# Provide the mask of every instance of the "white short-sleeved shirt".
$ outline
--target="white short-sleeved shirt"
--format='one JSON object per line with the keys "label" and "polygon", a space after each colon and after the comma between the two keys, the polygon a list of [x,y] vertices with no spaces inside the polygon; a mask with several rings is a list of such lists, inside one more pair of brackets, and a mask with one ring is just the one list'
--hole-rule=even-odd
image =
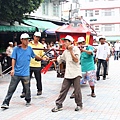
{"label": "white short-sleeved shirt", "polygon": [[107,43],[103,44],[99,44],[96,54],[96,58],[106,60],[106,59],[108,56],[109,54],[110,56],[110,51],[109,47]]}
{"label": "white short-sleeved shirt", "polygon": [[114,45],[115,51],[119,51],[120,49],[120,43],[115,43]]}
{"label": "white short-sleeved shirt", "polygon": [[76,46],[74,46],[73,49],[73,53],[77,56],[79,61],[77,63],[73,61],[71,54],[69,51],[69,50],[66,49],[63,53],[63,54],[58,57],[57,60],[60,64],[64,59],[66,61],[66,65],[65,74],[64,78],[72,79],[78,76],[82,76],[81,72],[80,57],[80,51],[78,47]]}

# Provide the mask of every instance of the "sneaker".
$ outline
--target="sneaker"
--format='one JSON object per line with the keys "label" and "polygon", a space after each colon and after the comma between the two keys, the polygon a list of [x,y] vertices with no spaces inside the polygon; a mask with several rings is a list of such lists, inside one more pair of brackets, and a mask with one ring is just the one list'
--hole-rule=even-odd
{"label": "sneaker", "polygon": [[97,77],[97,81],[101,80],[100,79],[100,77]]}
{"label": "sneaker", "polygon": [[6,104],[2,104],[1,107],[1,108],[8,109],[9,107],[10,106]]}
{"label": "sneaker", "polygon": [[53,112],[57,112],[63,110],[62,106],[58,106],[54,107],[51,111]]}
{"label": "sneaker", "polygon": [[19,96],[22,98],[24,98],[25,97],[25,93],[23,93]]}
{"label": "sneaker", "polygon": [[38,91],[37,94],[38,95],[42,95],[42,91]]}
{"label": "sneaker", "polygon": [[71,94],[70,99],[76,98],[75,97],[75,95],[73,94]]}
{"label": "sneaker", "polygon": [[96,97],[95,93],[91,93],[91,97]]}
{"label": "sneaker", "polygon": [[26,102],[26,107],[29,107],[31,105],[30,102]]}
{"label": "sneaker", "polygon": [[77,106],[75,109],[75,111],[79,111],[82,110],[82,106]]}
{"label": "sneaker", "polygon": [[106,80],[105,76],[104,78],[103,76],[103,80]]}

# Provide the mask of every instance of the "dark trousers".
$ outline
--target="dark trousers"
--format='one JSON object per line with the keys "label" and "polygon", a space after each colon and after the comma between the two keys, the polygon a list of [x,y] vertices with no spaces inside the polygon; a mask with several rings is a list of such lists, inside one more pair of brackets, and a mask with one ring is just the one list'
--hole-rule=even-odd
{"label": "dark trousers", "polygon": [[99,77],[99,76],[101,65],[102,63],[103,69],[103,78],[106,78],[107,66],[107,61],[106,60],[98,59],[97,65],[97,69],[96,76]]}
{"label": "dark trousers", "polygon": [[5,72],[7,73],[11,71],[12,69],[13,68],[9,68],[12,64],[12,58],[8,56],[7,57],[7,66],[9,69]]}
{"label": "dark trousers", "polygon": [[114,54],[114,60],[118,60],[119,58],[119,51],[115,51]]}
{"label": "dark trousers", "polygon": [[12,64],[12,58],[8,56],[7,57],[7,64],[9,68]]}
{"label": "dark trousers", "polygon": [[56,105],[58,106],[62,106],[62,104],[65,99],[69,89],[71,85],[72,84],[73,84],[75,93],[74,92],[75,96],[75,102],[77,105],[78,106],[82,106],[82,97],[80,83],[80,77],[79,76],[73,79],[68,79],[64,78],[64,80],[62,84],[62,86],[59,97],[58,98],[56,101]]}
{"label": "dark trousers", "polygon": [[[39,67],[30,67],[30,78],[32,78],[32,74],[34,73],[36,81],[37,90],[40,91],[42,91],[42,87],[41,74],[41,68]],[[24,88],[24,84],[22,82],[23,88],[23,93],[27,93],[26,92]]]}
{"label": "dark trousers", "polygon": [[31,94],[29,85],[30,77],[28,76],[25,77],[21,76],[13,76],[12,75],[11,80],[8,90],[7,94],[3,102],[3,104],[5,104],[9,105],[10,99],[11,101],[12,96],[16,89],[18,85],[18,84],[20,81],[21,80],[24,85],[26,91],[25,100],[28,102],[32,101],[31,100]]}

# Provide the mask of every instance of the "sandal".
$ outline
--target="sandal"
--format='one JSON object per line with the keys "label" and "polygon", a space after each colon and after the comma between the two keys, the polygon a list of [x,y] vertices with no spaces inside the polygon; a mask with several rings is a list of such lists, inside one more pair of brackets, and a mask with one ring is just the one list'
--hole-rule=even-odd
{"label": "sandal", "polygon": [[91,97],[96,97],[95,93],[91,93]]}

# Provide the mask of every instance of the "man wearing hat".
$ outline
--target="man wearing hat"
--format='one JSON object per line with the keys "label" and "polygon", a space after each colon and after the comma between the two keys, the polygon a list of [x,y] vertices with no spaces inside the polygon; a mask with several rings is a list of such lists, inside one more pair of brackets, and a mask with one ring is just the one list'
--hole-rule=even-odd
{"label": "man wearing hat", "polygon": [[13,94],[14,93],[16,89],[18,84],[20,81],[21,80],[24,84],[26,92],[25,96],[26,106],[29,106],[30,104],[31,99],[31,95],[29,83],[30,79],[29,66],[31,57],[34,58],[41,60],[41,58],[35,55],[31,47],[29,46],[28,45],[30,36],[29,38],[29,35],[27,33],[23,33],[20,37],[21,43],[22,43],[21,45],[14,48],[11,58],[12,58],[12,66],[11,75],[11,79],[7,94],[4,100],[2,106],[1,104],[1,108],[9,109],[7,108],[9,108],[9,104]]}
{"label": "man wearing hat", "polygon": [[[42,88],[41,73],[41,61],[36,61],[34,57],[32,60],[31,58],[30,65],[30,77],[31,79],[33,72],[34,74],[36,79],[37,85],[36,83],[37,89],[37,95],[41,95],[42,93]],[[31,46],[31,48],[39,48],[44,49],[44,46],[39,42],[41,35],[41,33],[39,32],[35,32],[33,36],[33,40],[29,42],[29,44],[27,45]],[[33,49],[34,53],[38,56],[42,57],[44,55],[44,51],[42,50],[35,50]],[[26,94],[25,88],[23,83],[23,91],[21,96],[19,97],[24,98],[25,96],[25,92]],[[47,59],[42,58],[45,60]]]}
{"label": "man wearing hat", "polygon": [[[94,62],[94,55],[93,50],[94,50],[92,46],[91,45],[87,45],[86,47],[86,43],[84,37],[79,37],[78,40],[78,47],[80,48],[81,54],[80,59],[82,74],[82,82],[86,83],[88,80],[89,84],[90,88],[91,88],[91,92],[90,96],[92,97],[96,97],[94,90],[95,87],[96,75],[95,67]],[[74,98],[74,91],[73,93],[70,97],[70,98]]]}
{"label": "man wearing hat", "polygon": [[[62,55],[58,56],[57,60],[59,64],[60,63],[64,60],[65,62],[66,60],[66,68],[65,73],[64,80],[62,84],[62,88],[61,89],[60,94],[56,101],[56,108],[55,106],[52,110],[52,112],[57,112],[61,110],[62,110],[63,106],[63,102],[65,99],[69,89],[71,85],[72,84],[73,84],[75,92],[75,103],[77,104],[77,108],[76,106],[75,111],[78,111],[82,109],[82,97],[80,85],[81,72],[80,63],[79,65],[80,61],[80,51],[78,47],[72,45],[73,41],[74,41],[72,37],[69,35],[68,35],[63,39],[64,41],[64,43],[66,47],[66,49],[63,53]],[[54,59],[53,61],[55,61]]]}
{"label": "man wearing hat", "polygon": [[98,46],[96,54],[97,68],[96,77],[97,75],[97,80],[100,80],[100,74],[99,76],[101,65],[102,63],[103,66],[103,80],[106,80],[107,64],[108,59],[109,61],[110,54],[110,50],[108,45],[105,41],[105,39],[106,41],[105,36],[100,36],[99,38],[100,44]]}

